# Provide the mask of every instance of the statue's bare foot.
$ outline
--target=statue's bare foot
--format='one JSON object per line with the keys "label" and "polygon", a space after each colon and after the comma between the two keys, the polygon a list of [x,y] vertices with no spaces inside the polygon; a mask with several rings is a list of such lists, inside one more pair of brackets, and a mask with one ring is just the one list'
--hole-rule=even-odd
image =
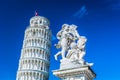
{"label": "statue's bare foot", "polygon": [[56,61],[57,59],[57,55],[54,55],[55,59]]}

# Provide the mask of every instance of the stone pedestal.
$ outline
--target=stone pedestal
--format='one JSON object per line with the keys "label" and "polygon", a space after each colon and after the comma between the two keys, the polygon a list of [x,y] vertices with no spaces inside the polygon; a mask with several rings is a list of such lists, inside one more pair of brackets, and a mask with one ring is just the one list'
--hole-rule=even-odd
{"label": "stone pedestal", "polygon": [[92,70],[90,67],[91,66],[85,65],[84,66],[72,68],[65,69],[53,70],[53,74],[58,77],[62,80],[93,80],[94,77],[95,79],[96,75]]}
{"label": "stone pedestal", "polygon": [[60,65],[60,69],[63,69],[74,68],[82,66],[85,64],[84,61],[85,60],[71,60],[66,58],[59,61],[61,62]]}
{"label": "stone pedestal", "polygon": [[69,59],[63,59],[61,60],[60,69],[58,70],[53,70],[53,75],[57,76],[58,77],[62,80],[94,80],[92,79],[96,77],[96,75],[92,70],[90,66],[93,64],[91,63],[84,62],[84,60],[78,60],[72,61]]}

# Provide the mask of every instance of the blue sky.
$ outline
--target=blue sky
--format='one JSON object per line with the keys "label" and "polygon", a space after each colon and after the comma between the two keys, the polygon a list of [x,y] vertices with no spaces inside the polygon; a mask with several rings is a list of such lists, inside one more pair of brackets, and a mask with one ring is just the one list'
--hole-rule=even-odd
{"label": "blue sky", "polygon": [[118,0],[0,0],[0,80],[15,80],[16,78],[16,74],[18,66],[19,59],[20,57],[23,40],[24,36],[24,32],[27,26],[29,26],[29,19],[34,16],[34,12],[37,10],[40,16],[43,16],[49,19],[51,24],[50,27],[54,36],[54,38],[52,41],[51,54],[51,58],[50,63],[51,61],[50,70],[50,80],[54,79],[55,80],[59,79],[52,75],[52,70],[55,70],[59,68],[59,61],[55,61],[53,55],[57,53],[58,50],[53,46],[56,42],[57,44],[57,39],[55,39],[56,33],[61,29],[61,25],[65,23],[72,24],[79,26],[77,29],[81,36],[86,36],[88,40],[86,46],[86,52],[87,52],[84,58],[87,62],[92,62],[95,64],[92,68],[97,75],[98,76],[94,79],[97,80],[119,80],[120,70],[120,62],[119,64],[120,58],[120,46],[119,48],[120,42],[120,1]]}

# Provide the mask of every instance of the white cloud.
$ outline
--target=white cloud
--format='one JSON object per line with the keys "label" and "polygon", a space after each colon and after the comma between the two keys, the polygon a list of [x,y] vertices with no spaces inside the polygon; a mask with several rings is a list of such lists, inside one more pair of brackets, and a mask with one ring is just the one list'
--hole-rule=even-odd
{"label": "white cloud", "polygon": [[86,7],[87,6],[83,6],[72,16],[78,18],[82,18],[83,16],[88,14]]}

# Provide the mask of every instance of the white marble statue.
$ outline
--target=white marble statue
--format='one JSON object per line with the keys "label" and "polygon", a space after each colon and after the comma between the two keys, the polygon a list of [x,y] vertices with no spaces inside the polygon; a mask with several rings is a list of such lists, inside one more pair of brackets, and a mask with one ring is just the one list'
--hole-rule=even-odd
{"label": "white marble statue", "polygon": [[80,51],[79,56],[79,60],[82,60],[85,54],[85,44],[87,40],[87,38],[83,36],[82,36],[78,39],[77,44],[77,46]]}
{"label": "white marble statue", "polygon": [[61,62],[60,65],[60,69],[65,69],[78,67],[86,65],[91,66],[93,65],[93,63],[89,63],[85,61],[84,60],[83,58],[86,52],[85,51],[85,47],[87,39],[85,36],[80,36],[76,29],[77,27],[78,26],[71,24],[73,25],[64,24],[63,26],[62,24],[62,28],[57,34],[57,39],[59,40],[58,43],[59,44],[55,44],[56,48],[60,48],[61,49],[58,53],[54,55],[56,60],[57,60],[58,56],[61,55],[62,59],[59,61]]}
{"label": "white marble statue", "polygon": [[74,42],[72,42],[70,46],[70,50],[69,48],[67,55],[66,56],[67,59],[71,59],[72,61],[80,58],[78,56],[79,50],[76,43]]}
{"label": "white marble statue", "polygon": [[56,61],[57,59],[57,57],[61,54],[63,60],[65,57],[66,53],[69,49],[70,44],[80,37],[76,29],[77,27],[78,26],[65,24],[61,27],[63,28],[57,33],[57,39],[59,40],[58,44],[55,44],[56,48],[61,48],[61,52],[60,50],[55,56]]}
{"label": "white marble statue", "polygon": [[84,47],[85,49],[85,44],[87,40],[84,36],[81,36],[81,38],[80,36],[78,40],[76,44],[76,42],[72,42],[70,46],[70,50],[69,48],[66,58],[71,60],[74,61],[76,60],[83,61],[83,58],[85,54],[85,50]]}
{"label": "white marble statue", "polygon": [[58,57],[61,53],[63,59],[64,57],[65,59],[65,52],[67,51],[68,45],[67,47],[68,43],[67,45],[68,39],[67,40],[68,27],[70,25],[65,24],[62,26],[62,30],[60,30],[57,34],[57,39],[59,40],[58,44],[56,44],[54,45],[58,48],[62,48],[62,50],[58,52],[55,56],[56,61],[57,59],[57,55]]}

